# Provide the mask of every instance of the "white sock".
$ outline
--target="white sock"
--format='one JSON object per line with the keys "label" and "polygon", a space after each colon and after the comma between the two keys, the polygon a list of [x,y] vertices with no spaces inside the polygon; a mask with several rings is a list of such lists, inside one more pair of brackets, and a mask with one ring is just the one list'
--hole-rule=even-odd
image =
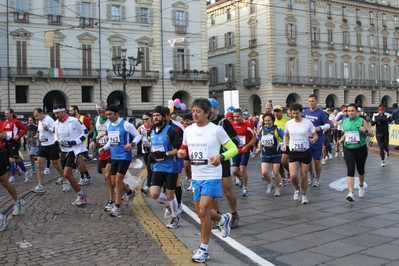
{"label": "white sock", "polygon": [[169,202],[165,193],[161,192],[159,198],[157,200],[165,204],[168,204]]}
{"label": "white sock", "polygon": [[176,198],[176,197],[171,201],[170,200],[169,205],[171,209],[172,213],[172,217],[177,217],[178,213],[178,204]]}

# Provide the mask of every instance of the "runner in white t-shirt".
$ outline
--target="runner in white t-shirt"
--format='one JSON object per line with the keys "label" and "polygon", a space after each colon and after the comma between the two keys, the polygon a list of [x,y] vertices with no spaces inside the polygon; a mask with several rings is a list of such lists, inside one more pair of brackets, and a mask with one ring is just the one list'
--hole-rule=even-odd
{"label": "runner in white t-shirt", "polygon": [[[312,158],[310,148],[310,144],[314,144],[318,138],[315,128],[312,122],[302,117],[302,113],[303,109],[301,104],[294,103],[290,106],[291,114],[293,119],[289,121],[285,124],[285,135],[284,135],[282,151],[285,151],[288,145],[290,149],[289,158],[289,170],[292,183],[295,188],[294,199],[295,201],[299,199],[299,195],[302,189],[302,204],[306,204],[309,203],[306,195],[308,184],[307,175]],[[299,186],[298,175],[298,167],[301,171],[301,186]]]}

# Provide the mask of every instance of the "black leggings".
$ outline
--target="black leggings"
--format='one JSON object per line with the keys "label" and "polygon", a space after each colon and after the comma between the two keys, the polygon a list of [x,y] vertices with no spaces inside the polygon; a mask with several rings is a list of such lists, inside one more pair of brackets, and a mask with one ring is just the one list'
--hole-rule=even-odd
{"label": "black leggings", "polygon": [[378,133],[377,132],[376,137],[379,147],[381,160],[384,160],[385,158],[385,152],[389,153],[389,138],[388,134],[382,133]]}
{"label": "black leggings", "polygon": [[145,165],[146,163],[147,173],[147,180],[146,184],[149,188],[150,187],[152,174],[153,173],[152,168],[152,164],[149,160],[148,155],[149,157],[149,153],[142,152],[144,153],[142,154],[144,159]]}
{"label": "black leggings", "polygon": [[367,145],[362,146],[362,147],[354,149],[347,149],[344,145],[344,157],[347,167],[347,176],[352,177],[354,177],[355,173],[355,166],[359,175],[363,175],[365,172],[365,165],[368,154],[368,152]]}

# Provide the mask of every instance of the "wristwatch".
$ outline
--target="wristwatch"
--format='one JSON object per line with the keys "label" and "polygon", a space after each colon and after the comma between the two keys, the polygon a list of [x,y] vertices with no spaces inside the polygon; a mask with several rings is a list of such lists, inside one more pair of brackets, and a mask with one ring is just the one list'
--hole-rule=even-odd
{"label": "wristwatch", "polygon": [[222,154],[220,154],[220,157],[223,162],[225,160],[225,156]]}
{"label": "wristwatch", "polygon": [[165,152],[166,156],[169,156],[169,152],[167,151]]}

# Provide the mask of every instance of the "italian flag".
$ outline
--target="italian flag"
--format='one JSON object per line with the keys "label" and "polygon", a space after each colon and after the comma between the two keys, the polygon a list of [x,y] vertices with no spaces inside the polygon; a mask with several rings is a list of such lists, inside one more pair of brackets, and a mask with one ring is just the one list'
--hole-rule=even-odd
{"label": "italian flag", "polygon": [[379,85],[380,81],[379,83],[379,80],[376,80],[374,81],[375,85]]}
{"label": "italian flag", "polygon": [[63,75],[62,69],[56,68],[50,68],[49,71],[49,76],[52,77],[62,77]]}

